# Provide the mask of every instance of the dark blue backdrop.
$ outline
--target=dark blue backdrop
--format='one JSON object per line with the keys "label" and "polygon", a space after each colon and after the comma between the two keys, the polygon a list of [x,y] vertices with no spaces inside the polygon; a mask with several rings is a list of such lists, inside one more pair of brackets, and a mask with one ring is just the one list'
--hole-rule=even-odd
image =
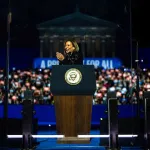
{"label": "dark blue backdrop", "polygon": [[[56,124],[55,115],[55,110],[53,105],[34,105],[34,110],[35,108],[36,113],[35,117],[39,119],[38,120],[39,125],[50,125],[48,124],[54,125]],[[107,113],[104,112],[107,110],[107,106],[105,105],[93,105],[92,112],[92,125],[95,125],[100,123],[100,119],[102,118],[106,118],[107,117]],[[136,105],[120,105],[118,106],[119,112],[119,117],[124,118],[131,117],[136,115],[136,111],[137,109]],[[8,110],[8,114],[9,118],[22,118],[21,112],[22,110],[22,105],[9,105]],[[0,118],[4,117],[3,116],[3,105],[0,105]]]}
{"label": "dark blue backdrop", "polygon": [[[34,58],[35,58],[39,57],[39,49],[23,48],[19,48],[21,49],[17,48],[16,49],[14,48],[12,49],[10,49],[10,68],[17,67],[15,68],[21,69],[32,68],[33,66],[33,62]],[[6,60],[6,49],[0,49],[0,67],[5,68]]]}
{"label": "dark blue backdrop", "polygon": [[[10,49],[10,68],[14,67],[22,69],[26,68],[30,68],[33,67],[33,63],[34,59],[39,57],[40,51],[37,47],[37,49],[31,48],[33,49],[29,48],[23,48],[25,49],[21,48],[20,49],[18,48],[12,48],[14,49]],[[139,58],[144,60],[144,63],[141,64],[142,67],[150,67],[150,61],[149,57],[150,53],[150,49],[146,48],[148,49],[144,48],[146,49],[139,49]],[[0,49],[0,67],[4,68],[5,67],[6,57],[6,49]],[[133,62],[136,58],[136,51],[137,50],[133,49]],[[124,56],[125,59],[129,59],[128,61],[130,61],[130,59],[129,54],[128,56]],[[134,62],[133,64],[135,64]]]}
{"label": "dark blue backdrop", "polygon": [[[85,65],[93,65],[97,68],[102,68],[107,69],[118,68],[122,67],[122,63],[120,59],[116,58],[84,58],[83,63]],[[37,58],[35,59],[34,60],[34,68],[52,68],[53,65],[55,65],[59,64],[59,61],[55,58]]]}

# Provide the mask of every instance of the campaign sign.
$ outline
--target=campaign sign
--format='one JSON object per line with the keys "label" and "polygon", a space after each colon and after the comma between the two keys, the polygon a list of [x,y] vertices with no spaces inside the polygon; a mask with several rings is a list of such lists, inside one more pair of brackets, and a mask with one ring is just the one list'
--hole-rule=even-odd
{"label": "campaign sign", "polygon": [[[115,58],[84,58],[83,63],[85,65],[94,65],[96,69],[97,68],[112,69],[116,68],[120,68],[122,66],[122,62],[119,59]],[[41,69],[48,68],[52,68],[53,65],[59,65],[59,61],[55,58],[36,58],[34,61],[34,68],[43,68]]]}

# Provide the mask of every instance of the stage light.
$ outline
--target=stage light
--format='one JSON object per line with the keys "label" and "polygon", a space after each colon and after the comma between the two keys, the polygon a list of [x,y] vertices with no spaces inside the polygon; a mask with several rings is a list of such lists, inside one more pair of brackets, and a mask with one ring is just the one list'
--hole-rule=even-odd
{"label": "stage light", "polygon": [[[64,135],[32,135],[33,138],[64,138]],[[24,136],[20,135],[7,135],[8,138],[22,138]]]}
{"label": "stage light", "polygon": [[[66,136],[62,135],[32,135],[33,138],[63,138]],[[80,135],[76,136],[79,138],[109,138],[109,135]],[[118,135],[119,138],[129,138],[138,137],[138,135]],[[8,138],[21,138],[24,136],[20,135],[7,135]]]}
{"label": "stage light", "polygon": [[78,138],[108,138],[110,136],[108,135],[78,135]]}
{"label": "stage light", "polygon": [[[79,138],[108,138],[110,136],[108,135],[78,135]],[[138,135],[118,135],[119,138],[127,138],[138,137]]]}
{"label": "stage light", "polygon": [[22,138],[24,136],[20,135],[7,135],[8,138]]}
{"label": "stage light", "polygon": [[66,136],[62,135],[32,135],[33,138],[64,138]]}

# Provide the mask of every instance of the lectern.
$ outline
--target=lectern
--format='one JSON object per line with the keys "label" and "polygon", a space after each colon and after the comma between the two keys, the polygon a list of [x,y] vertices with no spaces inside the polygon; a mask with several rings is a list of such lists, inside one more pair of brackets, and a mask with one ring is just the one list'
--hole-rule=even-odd
{"label": "lectern", "polygon": [[76,144],[83,143],[89,143],[91,139],[87,138],[78,138],[78,135],[87,135],[90,133],[91,121],[92,105],[93,95],[96,89],[96,79],[95,75],[94,66],[90,65],[62,65],[60,66],[53,66],[52,71],[51,86],[51,90],[54,96],[54,101],[56,117],[56,124],[57,134],[64,135],[64,138],[58,138],[57,141],[59,143],[72,143]]}

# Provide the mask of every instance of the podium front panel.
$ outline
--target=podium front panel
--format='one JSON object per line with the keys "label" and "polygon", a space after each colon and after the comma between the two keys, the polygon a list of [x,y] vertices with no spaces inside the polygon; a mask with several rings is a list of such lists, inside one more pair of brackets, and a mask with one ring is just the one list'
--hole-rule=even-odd
{"label": "podium front panel", "polygon": [[[96,78],[95,74],[94,67],[93,65],[57,65],[52,67],[51,87],[51,92],[52,90],[53,95],[93,95],[96,89]],[[66,80],[70,80],[69,82]]]}

